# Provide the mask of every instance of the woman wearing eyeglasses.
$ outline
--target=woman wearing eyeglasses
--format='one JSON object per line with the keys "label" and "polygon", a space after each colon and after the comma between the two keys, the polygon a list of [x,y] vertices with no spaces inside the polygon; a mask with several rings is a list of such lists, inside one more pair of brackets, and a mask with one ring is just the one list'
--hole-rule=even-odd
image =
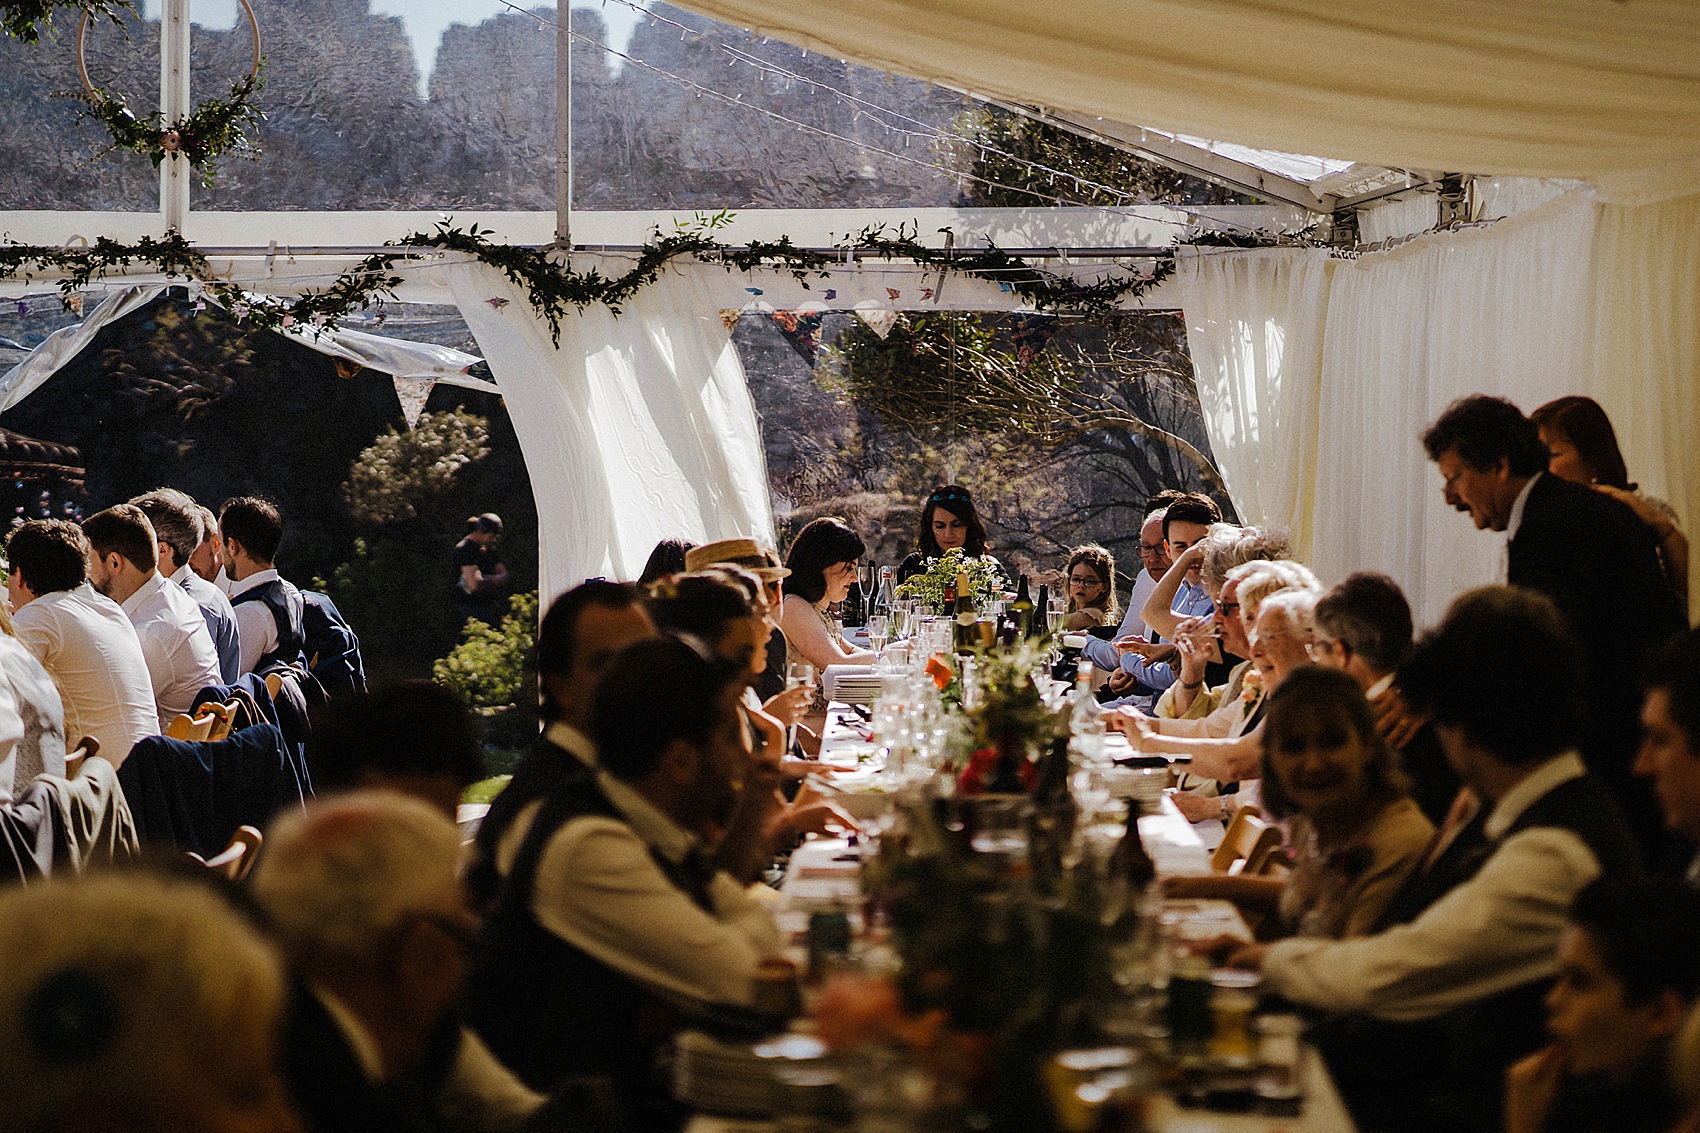
{"label": "woman wearing eyeglasses", "polygon": [[947,550],[961,549],[965,555],[978,557],[987,554],[986,533],[968,489],[955,485],[947,485],[937,489],[927,497],[920,515],[919,549],[909,554],[898,566],[896,580],[899,584],[926,569],[928,560],[940,558]]}
{"label": "woman wearing eyeglasses", "polygon": [[1114,590],[1115,567],[1113,557],[1107,549],[1097,544],[1087,544],[1073,549],[1068,562],[1065,580],[1068,598],[1068,610],[1064,623],[1066,630],[1077,631],[1097,626],[1117,624],[1119,609]]}

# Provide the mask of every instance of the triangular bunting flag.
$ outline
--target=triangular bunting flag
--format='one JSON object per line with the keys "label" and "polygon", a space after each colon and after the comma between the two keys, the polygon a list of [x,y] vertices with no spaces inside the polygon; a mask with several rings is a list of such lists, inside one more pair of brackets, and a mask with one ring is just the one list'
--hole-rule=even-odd
{"label": "triangular bunting flag", "polygon": [[772,314],[773,320],[793,347],[812,368],[815,364],[820,342],[822,316],[819,312],[804,314],[782,311]]}
{"label": "triangular bunting flag", "polygon": [[426,379],[407,378],[395,376],[394,385],[408,429],[412,431],[423,411],[427,400],[435,384],[434,380]]}
{"label": "triangular bunting flag", "polygon": [[856,314],[866,326],[882,340],[887,337],[898,320],[899,316],[897,312],[886,310],[857,310]]}

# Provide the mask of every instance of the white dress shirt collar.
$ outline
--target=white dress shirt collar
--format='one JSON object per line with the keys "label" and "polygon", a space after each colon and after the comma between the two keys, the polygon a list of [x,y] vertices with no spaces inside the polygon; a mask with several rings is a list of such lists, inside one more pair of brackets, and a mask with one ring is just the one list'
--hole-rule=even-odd
{"label": "white dress shirt collar", "polygon": [[590,739],[576,728],[562,721],[555,721],[549,725],[544,734],[547,741],[569,752],[590,768],[595,768],[597,761],[595,747]]}
{"label": "white dress shirt collar", "polygon": [[599,771],[597,775],[598,784],[606,796],[640,840],[674,864],[681,863],[696,844],[696,838],[676,824],[632,787],[608,773]]}
{"label": "white dress shirt collar", "polygon": [[182,564],[169,578],[170,581],[180,584],[186,583],[189,576],[192,572],[189,564]]}
{"label": "white dress shirt collar", "polygon": [[148,579],[120,604],[126,615],[133,616],[151,602],[154,598],[167,583],[166,579],[155,570]]}
{"label": "white dress shirt collar", "polygon": [[1505,535],[1507,543],[1514,539],[1522,522],[1528,498],[1535,483],[1544,474],[1538,472],[1527,481],[1514,500],[1508,520]]}
{"label": "white dress shirt collar", "polygon": [[1560,785],[1585,774],[1585,767],[1578,753],[1571,751],[1550,759],[1533,770],[1497,801],[1484,826],[1484,833],[1491,840],[1496,840],[1502,836],[1529,806]]}
{"label": "white dress shirt collar", "polygon": [[274,567],[255,572],[238,582],[232,582],[228,595],[233,599],[243,593],[267,582],[280,579],[280,575]]}
{"label": "white dress shirt collar", "polygon": [[384,1081],[384,1063],[380,1047],[356,1014],[333,993],[316,984],[309,984],[309,990],[329,1015],[349,1046],[367,1081],[375,1085]]}

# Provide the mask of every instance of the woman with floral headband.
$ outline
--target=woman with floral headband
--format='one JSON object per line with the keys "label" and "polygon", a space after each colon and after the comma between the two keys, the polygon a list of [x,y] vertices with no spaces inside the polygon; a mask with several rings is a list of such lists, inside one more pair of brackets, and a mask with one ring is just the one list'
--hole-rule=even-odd
{"label": "woman with floral headband", "polygon": [[966,555],[976,557],[986,555],[988,547],[985,529],[967,489],[957,485],[946,485],[935,490],[925,501],[920,516],[919,549],[909,554],[898,566],[895,578],[898,584],[926,570],[929,561],[941,557],[947,550],[960,549]]}

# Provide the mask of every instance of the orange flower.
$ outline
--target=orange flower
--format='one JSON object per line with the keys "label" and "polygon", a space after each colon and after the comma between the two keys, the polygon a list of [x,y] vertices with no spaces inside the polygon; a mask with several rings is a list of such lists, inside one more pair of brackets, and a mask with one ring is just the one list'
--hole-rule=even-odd
{"label": "orange flower", "polygon": [[882,1042],[901,1034],[905,1021],[897,989],[890,979],[840,971],[829,977],[815,1005],[815,1033],[832,1051],[841,1052],[872,1042]]}

